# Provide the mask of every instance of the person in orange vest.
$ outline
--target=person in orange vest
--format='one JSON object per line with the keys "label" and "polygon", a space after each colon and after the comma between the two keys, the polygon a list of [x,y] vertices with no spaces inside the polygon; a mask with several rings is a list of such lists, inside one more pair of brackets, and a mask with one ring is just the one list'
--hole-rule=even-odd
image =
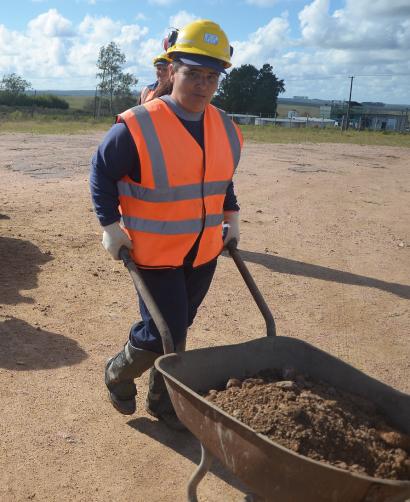
{"label": "person in orange vest", "polygon": [[[221,76],[231,64],[232,49],[226,35],[219,25],[209,20],[197,20],[170,34],[167,43],[167,54],[172,60],[168,68],[172,89],[171,94],[156,98],[121,113],[94,155],[91,168],[90,185],[95,211],[103,228],[102,244],[111,256],[118,261],[121,246],[129,248],[146,284],[170,329],[176,351],[184,351],[187,332],[210,286],[220,253],[231,239],[239,240],[239,210],[232,179],[239,161],[243,142],[241,132],[225,112],[210,104]],[[141,320],[131,327],[124,349],[106,363],[105,382],[112,405],[122,414],[129,415],[136,411],[136,386],[134,380],[152,367],[156,358],[163,353],[160,335],[144,302],[139,298]],[[146,410],[173,428],[181,428],[162,380],[155,369],[151,370]],[[223,225],[228,232],[222,232]]]}
{"label": "person in orange vest", "polygon": [[143,88],[141,92],[138,104],[142,104],[152,99],[153,99],[155,91],[159,85],[164,83],[168,77],[168,66],[171,60],[165,52],[153,59],[153,63],[156,70],[156,75],[157,79],[155,83],[149,85]]}

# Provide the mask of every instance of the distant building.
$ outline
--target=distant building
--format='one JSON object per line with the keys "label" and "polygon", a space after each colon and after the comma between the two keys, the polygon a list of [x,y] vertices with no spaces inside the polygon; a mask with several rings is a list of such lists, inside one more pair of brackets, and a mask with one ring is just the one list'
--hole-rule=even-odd
{"label": "distant building", "polygon": [[[371,130],[404,131],[408,128],[409,124],[407,114],[400,112],[396,113],[392,112],[388,113],[382,107],[378,108],[374,103],[371,107],[369,104],[359,103],[352,101],[349,113],[349,126],[360,130],[367,129]],[[347,113],[348,103],[337,104],[332,102],[330,117],[343,125],[347,118]]]}
{"label": "distant building", "polygon": [[330,119],[331,117],[332,106],[330,105],[324,105],[320,106],[320,117],[327,119]]}
{"label": "distant building", "polygon": [[272,125],[291,128],[300,128],[311,127],[316,128],[335,127],[337,121],[329,119],[306,117],[279,118],[272,118],[256,117],[254,123],[259,126]]}
{"label": "distant building", "polygon": [[308,96],[293,96],[293,99],[296,100],[307,100],[309,99]]}
{"label": "distant building", "polygon": [[385,113],[375,113],[369,112],[361,115],[356,123],[358,129],[366,129],[382,131],[405,131],[409,126],[408,118],[407,115],[397,115]]}
{"label": "distant building", "polygon": [[[289,110],[287,118],[274,118],[243,114],[228,114],[236,123],[244,125],[255,125],[259,126],[272,125],[292,128],[309,127],[319,128],[344,126],[347,116],[347,103],[343,101],[342,105],[324,105],[320,107],[320,117],[300,117],[296,110]],[[407,114],[403,113],[400,114],[388,113],[372,109],[372,107],[365,107],[356,102],[349,112],[349,126],[358,130],[362,130],[366,129],[380,131],[407,131],[409,127],[409,122]]]}
{"label": "distant building", "polygon": [[364,106],[373,107],[385,107],[385,104],[382,102],[362,102],[363,107]]}
{"label": "distant building", "polygon": [[228,114],[228,115],[235,123],[243,125],[254,125],[255,123],[255,118],[259,116],[254,115],[240,114]]}

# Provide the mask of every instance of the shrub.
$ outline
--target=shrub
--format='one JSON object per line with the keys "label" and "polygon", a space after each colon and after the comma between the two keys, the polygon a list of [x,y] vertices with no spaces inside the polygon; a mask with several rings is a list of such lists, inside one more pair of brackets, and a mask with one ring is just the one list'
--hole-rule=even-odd
{"label": "shrub", "polygon": [[53,95],[41,95],[37,96],[24,94],[14,94],[7,91],[0,91],[0,105],[13,106],[18,107],[22,107],[37,106],[43,108],[68,109],[69,105],[66,101]]}

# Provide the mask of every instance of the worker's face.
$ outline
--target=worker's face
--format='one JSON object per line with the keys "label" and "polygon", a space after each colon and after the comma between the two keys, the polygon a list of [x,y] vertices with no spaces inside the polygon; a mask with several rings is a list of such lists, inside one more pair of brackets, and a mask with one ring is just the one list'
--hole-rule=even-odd
{"label": "worker's face", "polygon": [[167,80],[168,76],[168,65],[166,64],[158,64],[160,65],[156,65],[156,77],[159,83],[161,84],[163,83]]}
{"label": "worker's face", "polygon": [[203,112],[205,108],[210,102],[218,86],[219,76],[219,72],[209,68],[196,66],[178,65],[176,70],[171,63],[169,66],[169,77],[173,85],[172,97],[188,112]]}

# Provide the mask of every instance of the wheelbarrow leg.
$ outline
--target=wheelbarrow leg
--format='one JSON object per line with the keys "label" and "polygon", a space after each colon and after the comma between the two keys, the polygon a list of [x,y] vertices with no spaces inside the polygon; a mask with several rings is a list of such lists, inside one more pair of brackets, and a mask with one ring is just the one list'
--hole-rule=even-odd
{"label": "wheelbarrow leg", "polygon": [[191,477],[188,484],[187,491],[187,497],[188,502],[198,502],[197,495],[197,488],[200,482],[209,470],[213,462],[213,457],[211,453],[207,450],[204,447],[201,442],[201,459],[200,463],[195,471]]}

